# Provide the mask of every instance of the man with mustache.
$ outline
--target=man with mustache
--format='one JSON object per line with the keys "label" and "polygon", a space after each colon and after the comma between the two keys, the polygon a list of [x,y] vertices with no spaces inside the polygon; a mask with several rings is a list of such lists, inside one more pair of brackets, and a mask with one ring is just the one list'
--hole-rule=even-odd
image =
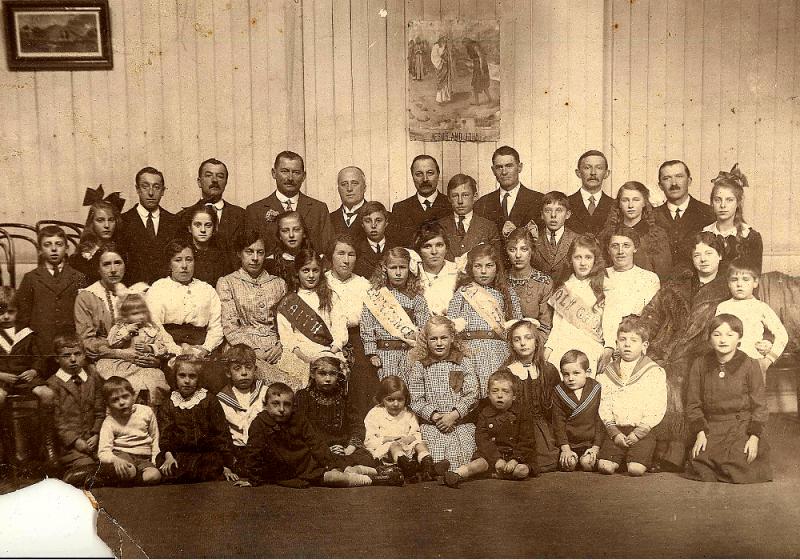
{"label": "man with mustache", "polygon": [[276,244],[277,217],[284,212],[297,210],[302,218],[308,231],[310,240],[317,252],[327,251],[333,238],[333,230],[328,209],[325,203],[310,197],[299,191],[306,177],[303,158],[297,153],[290,151],[282,151],[276,156],[272,173],[277,188],[270,196],[250,204],[246,209],[246,228],[259,230],[268,246],[267,253],[271,253]]}
{"label": "man with mustache", "polygon": [[349,166],[340,170],[337,176],[337,186],[342,205],[330,214],[331,221],[336,235],[343,233],[348,233],[356,239],[363,239],[365,234],[361,224],[365,201],[366,181],[364,173],[359,167]]}
{"label": "man with mustache", "polygon": [[421,154],[414,158],[411,165],[411,174],[417,193],[410,197],[394,204],[392,208],[392,219],[389,227],[393,229],[394,236],[399,246],[410,247],[413,243],[416,232],[421,224],[436,221],[451,212],[450,205],[445,196],[437,190],[440,174],[439,163],[431,155]]}
{"label": "man with mustache", "polygon": [[654,209],[656,224],[666,230],[670,240],[673,267],[690,266],[688,251],[682,250],[686,239],[716,220],[710,206],[692,197],[688,191],[692,181],[690,172],[687,165],[683,161],[677,160],[668,160],[660,165],[658,175],[659,184],[668,202]]}
{"label": "man with mustache", "polygon": [[474,210],[477,215],[484,217],[495,223],[502,236],[507,237],[515,228],[524,227],[533,230],[534,224],[537,231],[533,231],[534,237],[542,226],[541,218],[542,202],[543,195],[524,186],[520,181],[519,177],[523,167],[518,151],[509,146],[501,146],[494,151],[492,158],[492,171],[496,178],[498,189],[484,195],[475,203]]}
{"label": "man with mustache", "polygon": [[599,150],[589,150],[580,156],[575,172],[582,184],[580,189],[568,197],[571,210],[571,218],[566,222],[566,227],[579,235],[587,233],[596,235],[602,230],[611,209],[615,203],[613,199],[602,191],[603,182],[609,175],[607,157]]}
{"label": "man with mustache", "polygon": [[[229,176],[226,163],[211,157],[201,163],[198,170],[197,184],[201,192],[201,198],[193,205],[182,210],[179,215],[183,229],[188,228],[189,217],[195,208],[205,206],[212,207],[218,218],[218,228],[214,235],[218,246],[232,262],[238,262],[238,259],[233,259],[233,245],[237,235],[244,229],[245,221],[245,209],[223,199]],[[233,272],[232,269],[225,273]]]}
{"label": "man with mustache", "polygon": [[160,207],[160,202],[166,189],[163,173],[152,167],[145,167],[136,174],[135,181],[139,202],[122,215],[121,241],[122,249],[126,256],[125,282],[129,285],[140,282],[151,284],[157,279],[166,276],[167,269],[162,257],[162,249],[167,243],[178,235],[180,222],[177,216]]}

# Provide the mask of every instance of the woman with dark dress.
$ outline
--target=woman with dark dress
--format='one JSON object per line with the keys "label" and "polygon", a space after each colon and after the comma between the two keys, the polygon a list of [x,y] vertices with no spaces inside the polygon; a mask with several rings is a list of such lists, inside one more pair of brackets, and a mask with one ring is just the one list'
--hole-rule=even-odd
{"label": "woman with dark dress", "polygon": [[296,284],[295,258],[301,250],[311,247],[308,230],[302,217],[297,211],[288,211],[279,215],[276,220],[277,227],[276,231],[277,243],[272,253],[265,258],[265,269],[269,274],[282,278],[291,289],[294,281]]}
{"label": "woman with dark dress", "polygon": [[204,206],[198,206],[189,211],[187,228],[190,235],[194,251],[194,278],[207,283],[213,287],[221,277],[233,271],[226,254],[217,245],[216,235],[218,228],[218,220],[216,212],[210,210]]}
{"label": "woman with dark dress", "polygon": [[651,336],[647,355],[666,370],[668,393],[667,411],[663,420],[654,431],[657,441],[651,472],[663,469],[679,471],[683,470],[688,436],[684,420],[685,396],[685,383],[691,364],[708,349],[706,337],[707,327],[715,315],[718,304],[730,297],[727,280],[720,272],[720,264],[724,248],[717,237],[708,232],[699,232],[690,239],[690,256],[694,269],[684,270],[665,283],[642,311],[641,317]]}

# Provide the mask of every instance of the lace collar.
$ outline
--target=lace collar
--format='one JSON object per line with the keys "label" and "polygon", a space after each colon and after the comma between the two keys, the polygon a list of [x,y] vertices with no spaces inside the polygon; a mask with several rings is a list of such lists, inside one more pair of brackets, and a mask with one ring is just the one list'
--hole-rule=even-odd
{"label": "lace collar", "polygon": [[203,388],[200,388],[188,398],[184,398],[178,391],[173,391],[170,398],[173,404],[177,408],[189,410],[201,402],[207,395],[207,389]]}

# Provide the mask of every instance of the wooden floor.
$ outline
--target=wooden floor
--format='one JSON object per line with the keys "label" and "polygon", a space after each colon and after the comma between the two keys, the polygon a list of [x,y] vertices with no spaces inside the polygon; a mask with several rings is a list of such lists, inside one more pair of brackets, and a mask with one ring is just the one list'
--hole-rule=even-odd
{"label": "wooden floor", "polygon": [[325,489],[294,490],[277,487],[237,488],[223,482],[186,486],[164,486],[153,488],[105,488],[94,491],[102,509],[97,533],[120,557],[255,557],[751,557],[794,557],[800,553],[800,472],[796,459],[800,433],[795,417],[775,415],[768,424],[776,478],[775,482],[748,486],[696,483],[672,474],[648,475],[640,479],[581,473],[552,473],[522,483],[488,480],[465,483],[458,491],[433,483],[394,488]]}

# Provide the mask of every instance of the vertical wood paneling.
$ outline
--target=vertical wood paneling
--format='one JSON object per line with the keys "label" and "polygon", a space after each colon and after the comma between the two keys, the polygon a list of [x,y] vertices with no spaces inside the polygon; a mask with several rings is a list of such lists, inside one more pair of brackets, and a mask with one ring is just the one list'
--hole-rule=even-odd
{"label": "vertical wood paneling", "polygon": [[[781,0],[778,9],[777,49],[776,64],[777,71],[775,96],[776,102],[774,119],[776,124],[775,133],[775,149],[773,154],[774,168],[774,188],[772,201],[792,201],[793,172],[792,151],[792,135],[798,124],[792,121],[792,96],[795,73],[795,51],[798,47],[797,32],[795,25],[797,8],[797,3],[790,0]],[[792,221],[782,213],[770,212],[772,233],[771,252],[788,252],[792,244]]]}
{"label": "vertical wood paneling", "polygon": [[230,176],[227,188],[230,192],[229,196],[241,200],[257,200],[257,193],[253,187],[253,117],[250,108],[252,103],[251,88],[250,31],[251,27],[248,4],[244,2],[233,2],[230,15],[232,40],[232,101],[233,121],[228,125],[232,127],[233,136],[233,152],[230,157],[229,172]]}
{"label": "vertical wood paneling", "polygon": [[[390,192],[388,125],[388,102],[387,79],[387,18],[381,16],[381,10],[386,10],[387,0],[368,0],[367,14],[368,46],[368,63],[367,67],[369,79],[369,103],[370,149],[366,151],[369,156],[368,166],[365,158],[362,168],[368,175],[368,190],[366,195],[369,200],[378,200]],[[358,157],[354,160],[358,163],[365,152],[357,152]]]}
{"label": "vertical wood paneling", "polygon": [[513,141],[510,145],[518,150],[523,166],[520,179],[524,184],[534,187],[534,177],[539,181],[549,178],[549,159],[537,155],[549,153],[549,131],[546,125],[549,119],[549,100],[551,96],[549,80],[550,50],[548,46],[550,23],[549,2],[539,0],[528,2],[516,0],[516,12],[513,73],[514,111]]}
{"label": "vertical wood paneling", "polygon": [[214,126],[216,137],[216,150],[208,155],[201,154],[202,158],[215,157],[227,162],[229,166],[233,168],[233,178],[235,182],[236,170],[234,155],[235,138],[233,125],[234,121],[233,100],[233,68],[231,24],[231,3],[214,2],[212,12],[214,63],[214,101],[213,105],[214,117]]}
{"label": "vertical wood paneling", "polygon": [[[686,6],[684,0],[668,0],[665,20],[667,25],[665,57],[665,151],[664,160],[680,159],[685,161],[688,157],[684,150],[684,103],[685,81],[684,63],[686,30]],[[653,181],[658,181],[657,168],[648,170],[649,178]]]}
{"label": "vertical wood paneling", "polygon": [[[720,115],[721,65],[722,61],[721,42],[720,15],[721,0],[704,0],[704,30],[702,55],[703,59],[702,92],[701,154],[700,178],[715,177],[720,168]],[[704,179],[703,184],[707,183],[708,179]]]}
{"label": "vertical wood paneling", "polygon": [[[550,110],[549,121],[547,125],[550,134],[549,167],[549,174],[533,178],[532,184],[539,190],[546,191],[553,189],[566,190],[565,179],[569,166],[567,162],[568,147],[569,121],[575,118],[571,102],[573,95],[583,95],[570,89],[569,77],[569,55],[571,48],[568,31],[571,27],[569,13],[572,8],[578,9],[579,4],[569,5],[562,3],[554,3],[550,8],[550,68],[548,73]],[[534,152],[534,158],[539,156]]]}
{"label": "vertical wood paneling", "polygon": [[[161,86],[164,80],[162,69],[161,54],[162,50],[159,29],[159,0],[146,0],[141,3],[141,42],[142,54],[141,67],[145,112],[143,137],[145,142],[147,161],[155,162],[159,168],[164,167],[167,162],[163,147],[163,90]],[[172,173],[167,179],[172,183],[174,197],[176,187],[182,187],[186,184]]]}
{"label": "vertical wood paneling", "polygon": [[[175,1],[160,0],[158,7],[159,56],[161,68],[161,123],[163,139],[162,147],[164,162],[172,164],[171,174],[176,186],[180,186],[181,196],[184,200],[194,202],[192,195],[198,195],[198,190],[192,188],[195,183],[197,161],[193,158],[184,158],[182,151],[182,124],[184,119],[196,118],[194,112],[183,114],[181,102],[181,89],[186,85],[174,83],[181,80],[182,71],[179,61],[184,45],[179,41],[178,7]],[[178,194],[173,191],[170,198]]]}
{"label": "vertical wood paneling", "polygon": [[612,172],[607,182],[611,185],[611,194],[616,192],[615,185],[620,184],[629,178],[630,162],[630,139],[631,129],[630,119],[632,71],[631,66],[631,22],[630,5],[627,0],[613,0],[612,16],[613,42],[611,46],[613,58],[612,74],[611,125],[611,153],[607,155]]}

